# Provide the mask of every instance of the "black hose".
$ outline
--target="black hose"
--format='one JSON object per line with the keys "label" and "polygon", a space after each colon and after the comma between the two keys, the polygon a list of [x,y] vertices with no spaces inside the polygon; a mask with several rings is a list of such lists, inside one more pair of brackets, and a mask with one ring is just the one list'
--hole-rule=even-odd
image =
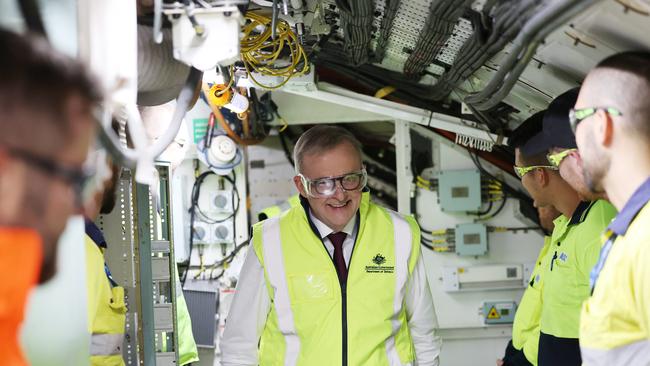
{"label": "black hose", "polygon": [[47,38],[45,27],[39,10],[37,2],[34,0],[19,0],[19,7],[22,15],[29,31]]}
{"label": "black hose", "polygon": [[499,69],[484,89],[465,98],[465,102],[473,105],[480,110],[486,110],[495,106],[506,97],[534,55],[537,47],[543,38],[577,14],[597,1],[591,0],[583,0],[579,1],[567,0],[563,2],[555,2],[545,8],[526,23],[523,29],[514,42],[514,46],[511,53],[501,65]]}

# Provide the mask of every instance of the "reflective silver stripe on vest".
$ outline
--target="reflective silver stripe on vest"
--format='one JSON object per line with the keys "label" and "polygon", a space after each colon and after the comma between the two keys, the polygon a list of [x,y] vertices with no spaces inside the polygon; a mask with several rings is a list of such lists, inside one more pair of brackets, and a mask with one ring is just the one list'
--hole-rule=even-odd
{"label": "reflective silver stripe on vest", "polygon": [[295,326],[285,274],[281,242],[279,218],[272,218],[264,221],[262,230],[263,244],[263,252],[265,267],[270,282],[274,289],[274,304],[278,320],[278,326],[285,339],[286,347],[284,361],[284,366],[292,366],[296,365],[300,349],[300,341]]}
{"label": "reflective silver stripe on vest", "polygon": [[283,201],[282,203],[278,204],[278,206],[281,212],[283,212],[289,210],[291,207],[291,205],[289,201]]}
{"label": "reflective silver stripe on vest", "polygon": [[609,366],[650,365],[650,341],[646,340],[642,340],[637,342],[607,350],[592,349],[585,347],[581,347],[583,364],[587,366]]}
{"label": "reflective silver stripe on vest", "polygon": [[399,332],[401,325],[400,319],[398,317],[402,311],[406,290],[409,271],[408,266],[412,248],[412,235],[409,223],[403,218],[394,212],[389,211],[393,223],[394,235],[394,245],[395,251],[394,256],[395,260],[394,265],[394,271],[396,280],[396,284],[393,307],[394,307],[394,316],[391,321],[392,325],[392,333],[390,338],[386,342],[386,349],[389,366],[401,366],[402,364],[399,355],[395,346],[395,335]]}
{"label": "reflective silver stripe on vest", "polygon": [[123,344],[124,338],[124,334],[118,334],[93,334],[91,337],[90,356],[101,356],[120,355],[122,354],[121,349]]}

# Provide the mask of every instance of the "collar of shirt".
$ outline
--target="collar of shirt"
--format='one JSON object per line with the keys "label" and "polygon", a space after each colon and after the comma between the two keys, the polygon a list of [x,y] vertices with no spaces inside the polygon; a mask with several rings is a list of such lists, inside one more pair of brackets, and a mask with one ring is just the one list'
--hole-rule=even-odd
{"label": "collar of shirt", "polygon": [[580,223],[584,221],[588,214],[589,210],[593,205],[597,201],[581,201],[576,208],[569,222],[569,225],[572,225]]}
{"label": "collar of shirt", "polygon": [[85,218],[85,232],[98,247],[107,248],[107,243],[103,234],[99,228],[98,228],[94,222],[87,218]]}
{"label": "collar of shirt", "polygon": [[650,199],[650,178],[648,178],[634,193],[626,203],[623,208],[609,226],[608,229],[619,235],[625,235],[626,232],[631,223],[640,211]]}
{"label": "collar of shirt", "polygon": [[[309,209],[309,216],[319,233],[322,240],[330,234],[334,232],[333,230],[313,215],[312,211]],[[349,237],[353,237],[355,232],[356,216],[355,214],[350,220],[341,231],[346,233]]]}

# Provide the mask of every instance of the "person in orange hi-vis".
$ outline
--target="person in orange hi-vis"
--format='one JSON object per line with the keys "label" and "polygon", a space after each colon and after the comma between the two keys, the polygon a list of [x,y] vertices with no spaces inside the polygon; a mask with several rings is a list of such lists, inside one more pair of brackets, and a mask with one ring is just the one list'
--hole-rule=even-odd
{"label": "person in orange hi-vis", "polygon": [[91,112],[101,97],[93,81],[80,63],[53,50],[44,39],[0,30],[0,117],[0,363],[4,366],[22,366],[27,364],[19,345],[18,334],[24,315],[25,304],[30,291],[39,283],[47,282],[56,272],[56,252],[58,239],[72,214],[81,212],[82,202],[81,195],[82,187],[88,176],[82,168],[95,132]]}

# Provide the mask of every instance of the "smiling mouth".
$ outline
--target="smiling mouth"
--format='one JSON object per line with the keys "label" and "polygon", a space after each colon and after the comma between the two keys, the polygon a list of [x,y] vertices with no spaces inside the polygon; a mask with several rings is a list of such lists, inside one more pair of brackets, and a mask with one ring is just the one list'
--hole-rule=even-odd
{"label": "smiling mouth", "polygon": [[351,201],[347,201],[343,203],[339,203],[335,204],[330,203],[327,205],[333,208],[338,209],[346,207],[349,203]]}

